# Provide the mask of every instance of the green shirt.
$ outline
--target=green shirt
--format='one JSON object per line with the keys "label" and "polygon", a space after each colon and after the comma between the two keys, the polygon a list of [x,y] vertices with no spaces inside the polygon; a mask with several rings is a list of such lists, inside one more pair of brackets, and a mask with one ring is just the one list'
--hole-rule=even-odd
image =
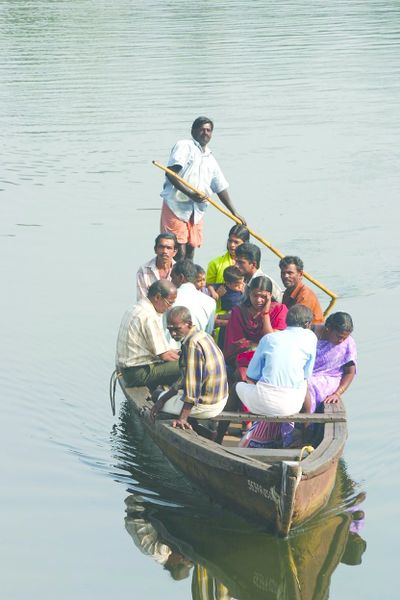
{"label": "green shirt", "polygon": [[214,259],[208,264],[206,276],[206,284],[223,284],[224,282],[223,273],[226,268],[235,264],[235,260],[231,257],[228,251],[225,254]]}

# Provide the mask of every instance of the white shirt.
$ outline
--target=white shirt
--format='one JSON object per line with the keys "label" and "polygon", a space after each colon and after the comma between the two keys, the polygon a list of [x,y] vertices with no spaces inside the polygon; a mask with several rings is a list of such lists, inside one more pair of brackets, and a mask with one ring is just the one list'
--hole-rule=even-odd
{"label": "white shirt", "polygon": [[[179,140],[172,149],[168,162],[168,166],[180,165],[182,168],[178,174],[194,187],[209,196],[213,193],[219,193],[228,188],[228,183],[211,151],[207,147],[203,148],[196,140]],[[194,224],[199,223],[203,219],[208,202],[195,202],[174,187],[166,176],[161,196],[176,216],[182,220],[188,222],[194,212]]]}
{"label": "white shirt", "polygon": [[117,367],[125,368],[135,366],[141,366],[154,363],[162,362],[158,355],[168,351],[171,347],[166,338],[162,323],[162,316],[155,309],[152,303],[145,297],[130,309],[126,311],[121,323],[117,339],[116,362]]}
{"label": "white shirt", "polygon": [[[139,267],[136,275],[137,295],[137,300],[147,297],[148,290],[151,285],[156,281],[161,279],[156,263],[157,256],[155,257],[143,265]],[[170,269],[168,273],[167,280],[171,281],[171,270],[176,261],[172,260],[172,264]]]}
{"label": "white shirt", "polygon": [[177,297],[174,306],[183,306],[189,309],[192,317],[193,325],[196,325],[199,329],[211,334],[214,327],[216,304],[215,300],[202,292],[198,291],[192,283],[184,283],[177,289]]}

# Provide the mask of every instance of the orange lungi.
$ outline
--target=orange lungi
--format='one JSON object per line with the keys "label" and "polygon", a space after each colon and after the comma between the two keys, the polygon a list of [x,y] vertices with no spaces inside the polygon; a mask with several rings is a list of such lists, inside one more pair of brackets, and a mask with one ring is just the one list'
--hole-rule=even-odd
{"label": "orange lungi", "polygon": [[179,243],[182,244],[189,244],[194,247],[200,247],[203,240],[203,218],[199,223],[195,224],[192,222],[193,214],[190,221],[186,222],[178,218],[168,206],[165,202],[163,202],[160,223],[160,232],[162,233],[166,232],[175,234]]}

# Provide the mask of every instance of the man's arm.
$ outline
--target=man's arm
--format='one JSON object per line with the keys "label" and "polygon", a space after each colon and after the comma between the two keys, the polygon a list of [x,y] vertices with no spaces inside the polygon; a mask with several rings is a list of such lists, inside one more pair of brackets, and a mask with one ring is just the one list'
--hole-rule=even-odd
{"label": "man's arm", "polygon": [[137,272],[136,278],[137,292],[137,301],[138,301],[146,297],[148,291],[147,286],[145,280],[144,272],[142,268],[140,268]]}
{"label": "man's arm", "polygon": [[246,225],[246,222],[244,218],[237,213],[236,209],[235,209],[231,200],[227,189],[225,189],[217,194],[219,198],[226,208],[235,216],[241,221],[243,225]]}
{"label": "man's arm", "polygon": [[[204,202],[205,200],[204,193],[203,195],[197,194],[193,192],[183,184],[176,178],[168,173],[166,173],[166,176],[173,186],[194,201],[199,202]],[[182,166],[178,164],[167,167],[178,174],[182,170]]]}

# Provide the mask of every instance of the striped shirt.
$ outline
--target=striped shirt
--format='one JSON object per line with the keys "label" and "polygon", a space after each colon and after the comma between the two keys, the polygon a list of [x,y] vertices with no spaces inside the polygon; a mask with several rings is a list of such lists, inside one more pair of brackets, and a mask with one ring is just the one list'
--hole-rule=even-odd
{"label": "striped shirt", "polygon": [[182,372],[182,377],[179,383],[179,388],[185,392],[182,401],[193,404],[214,404],[228,397],[228,387],[227,376],[224,358],[222,352],[210,335],[193,327],[182,343],[181,354],[179,362]]}
{"label": "striped shirt", "polygon": [[162,324],[162,317],[155,309],[152,303],[146,298],[144,298],[126,312],[122,320],[118,334],[116,354],[116,366],[124,368],[162,362],[158,355],[162,354],[170,349]]}
{"label": "striped shirt", "polygon": [[[147,297],[148,290],[151,285],[156,281],[161,279],[159,271],[156,263],[157,257],[155,257],[143,265],[139,267],[136,275],[137,295],[137,300]],[[172,268],[176,261],[172,260],[172,264],[167,276],[167,280],[171,281],[171,274]]]}

